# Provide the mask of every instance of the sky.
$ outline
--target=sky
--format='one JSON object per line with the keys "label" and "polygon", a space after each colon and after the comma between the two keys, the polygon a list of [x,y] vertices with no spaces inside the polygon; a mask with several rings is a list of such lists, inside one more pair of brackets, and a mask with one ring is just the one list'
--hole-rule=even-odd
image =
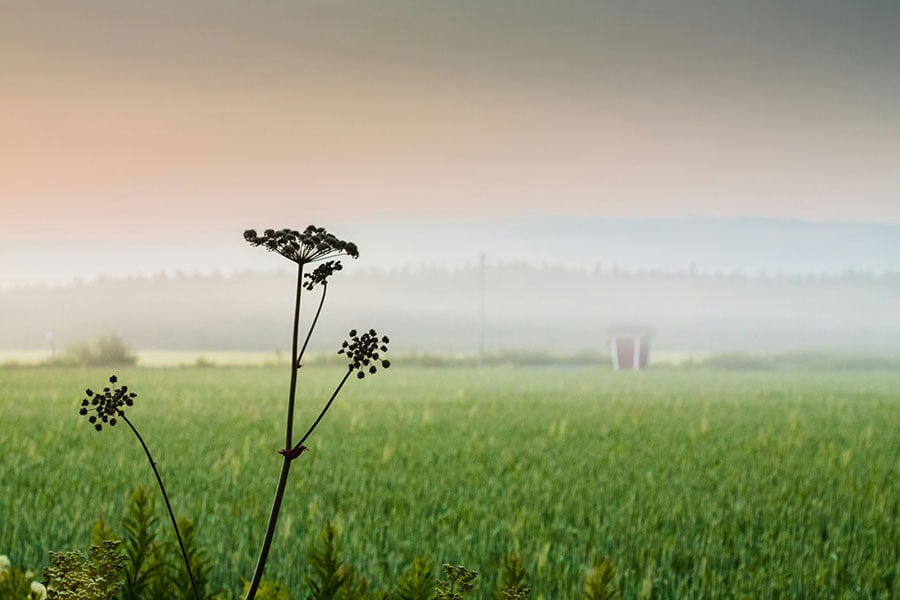
{"label": "sky", "polygon": [[506,218],[649,219],[756,216],[808,220],[900,223],[900,4],[889,0],[623,1],[276,1],[261,3],[140,1],[38,2],[0,0],[0,220],[0,286],[153,270],[253,267],[259,263],[219,252],[249,227],[303,227],[310,223],[365,232],[368,222],[422,223]]}

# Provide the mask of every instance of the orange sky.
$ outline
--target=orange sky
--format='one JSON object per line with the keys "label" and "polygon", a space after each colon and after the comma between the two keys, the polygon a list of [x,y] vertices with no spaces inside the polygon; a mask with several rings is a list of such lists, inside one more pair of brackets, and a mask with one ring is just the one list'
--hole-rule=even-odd
{"label": "orange sky", "polygon": [[182,236],[191,231],[396,215],[474,217],[512,213],[628,217],[763,215],[807,219],[900,221],[900,52],[898,11],[880,2],[798,4],[790,9],[769,1],[713,10],[708,3],[559,2],[364,3],[311,2],[229,6],[214,2],[140,4],[105,1],[74,5],[21,2],[5,3],[0,21],[0,219],[11,237],[37,243],[46,237],[80,239],[95,235]]}

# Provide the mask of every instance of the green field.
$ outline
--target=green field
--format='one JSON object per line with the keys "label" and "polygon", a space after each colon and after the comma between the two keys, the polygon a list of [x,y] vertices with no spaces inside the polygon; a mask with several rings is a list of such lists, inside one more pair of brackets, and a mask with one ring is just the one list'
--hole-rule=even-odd
{"label": "green field", "polygon": [[[266,576],[290,585],[301,599],[307,548],[327,520],[337,524],[346,560],[378,586],[388,587],[416,555],[481,571],[476,598],[490,599],[505,554],[519,552],[529,573],[535,599],[579,599],[585,572],[604,557],[614,563],[622,598],[895,598],[900,596],[900,378],[899,372],[724,372],[672,369],[634,374],[582,368],[405,369],[401,365],[368,379],[351,381],[295,466]],[[128,414],[146,438],[159,463],[177,513],[195,520],[198,538],[214,561],[216,581],[230,596],[252,573],[279,469],[288,374],[287,368],[136,368],[117,373],[140,397]],[[21,567],[42,568],[50,550],[87,549],[92,524],[99,516],[118,526],[134,486],[147,486],[156,498],[153,475],[136,440],[124,426],[95,432],[77,412],[84,387],[102,387],[109,371],[37,368],[0,368],[0,551]],[[301,375],[298,429],[303,429],[341,374],[340,370],[308,368]]]}

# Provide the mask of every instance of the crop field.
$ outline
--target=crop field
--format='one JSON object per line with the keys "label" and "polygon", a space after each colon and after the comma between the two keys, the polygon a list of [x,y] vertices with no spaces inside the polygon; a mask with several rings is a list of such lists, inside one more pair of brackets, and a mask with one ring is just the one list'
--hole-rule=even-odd
{"label": "crop field", "polygon": [[[417,555],[434,563],[462,564],[480,573],[473,598],[490,599],[508,554],[520,554],[536,599],[580,599],[586,572],[605,558],[613,564],[622,598],[900,598],[900,373],[895,371],[817,372],[717,372],[691,368],[624,373],[582,368],[405,369],[399,360],[390,371],[349,383],[294,466],[266,577],[289,585],[295,598],[303,598],[307,550],[327,521],[337,525],[344,560],[378,587],[388,588]],[[195,521],[197,540],[212,560],[214,579],[226,599],[238,595],[255,564],[281,462],[288,369],[262,366],[242,368],[130,368],[116,373],[139,397],[127,413],[154,452],[177,514]],[[111,372],[87,369],[0,368],[0,549],[15,565],[40,570],[51,550],[88,549],[92,525],[99,517],[118,529],[132,490],[141,485],[158,499],[153,475],[138,442],[125,426],[95,431],[77,412],[85,387],[101,388]],[[296,429],[305,430],[342,374],[340,368],[309,368],[301,372]]]}

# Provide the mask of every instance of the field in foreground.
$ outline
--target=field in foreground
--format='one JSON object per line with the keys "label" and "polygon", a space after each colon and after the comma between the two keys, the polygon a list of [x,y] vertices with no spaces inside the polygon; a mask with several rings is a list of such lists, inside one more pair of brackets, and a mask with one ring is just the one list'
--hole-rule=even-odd
{"label": "field in foreground", "polygon": [[[404,369],[400,366],[360,382],[353,380],[309,444],[311,451],[295,463],[267,577],[289,584],[300,599],[308,547],[327,520],[338,526],[346,560],[378,586],[388,586],[416,555],[481,571],[478,598],[488,599],[505,554],[520,553],[537,597],[558,600],[579,598],[585,572],[603,557],[613,561],[623,597],[683,598],[784,597],[889,598],[900,592],[900,372],[805,372],[716,373],[699,370],[620,373],[589,369]],[[159,463],[177,513],[196,521],[198,540],[214,560],[214,579],[230,594],[252,573],[280,464],[287,372],[283,367],[201,369],[129,369],[117,373],[140,396],[129,414],[146,438]],[[0,550],[17,565],[40,569],[50,550],[87,549],[92,523],[99,517],[118,525],[133,487],[147,486],[155,496],[153,476],[136,440],[123,426],[96,433],[77,412],[84,387],[102,387],[108,371],[68,369],[6,369],[0,371]],[[309,369],[302,376],[297,429],[303,430],[342,373],[338,369]]]}

